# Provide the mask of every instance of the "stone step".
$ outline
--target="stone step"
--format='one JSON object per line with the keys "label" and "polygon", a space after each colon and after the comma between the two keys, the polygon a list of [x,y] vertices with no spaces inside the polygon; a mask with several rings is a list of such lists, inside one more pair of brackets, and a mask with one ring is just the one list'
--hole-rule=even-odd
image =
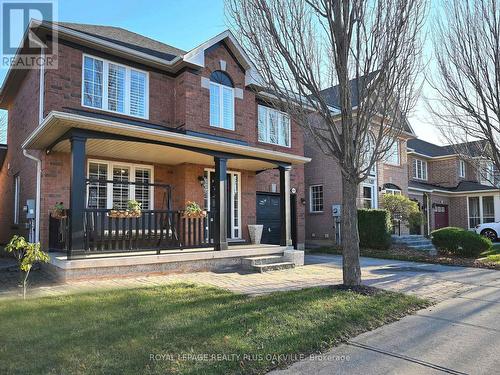
{"label": "stone step", "polygon": [[417,241],[430,240],[424,236],[411,236],[405,237],[393,236],[392,239],[393,242],[404,242],[413,241]]}
{"label": "stone step", "polygon": [[432,245],[432,241],[428,240],[421,240],[419,241],[412,241],[402,242],[398,242],[395,244],[399,244],[409,246],[427,245]]}
{"label": "stone step", "polygon": [[264,256],[254,257],[243,258],[242,261],[242,265],[246,268],[250,268],[257,265],[260,265],[272,263],[279,263],[283,261],[283,256],[279,255],[268,255]]}
{"label": "stone step", "polygon": [[280,262],[276,263],[271,263],[255,265],[252,268],[256,271],[262,273],[264,272],[278,270],[291,269],[295,267],[294,263],[290,262]]}
{"label": "stone step", "polygon": [[407,247],[411,249],[418,250],[425,250],[434,251],[436,250],[434,246],[431,244],[428,244],[424,245],[408,245]]}

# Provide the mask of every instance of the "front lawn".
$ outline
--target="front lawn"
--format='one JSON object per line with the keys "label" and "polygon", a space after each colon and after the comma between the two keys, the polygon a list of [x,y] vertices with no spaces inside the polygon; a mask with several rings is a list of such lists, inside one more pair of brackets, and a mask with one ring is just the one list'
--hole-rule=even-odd
{"label": "front lawn", "polygon": [[5,300],[0,302],[0,374],[36,374],[107,374],[172,373],[193,374],[260,373],[301,358],[299,354],[306,355],[327,349],[343,340],[396,319],[428,305],[426,301],[413,296],[381,291],[370,295],[329,288],[313,288],[254,297],[236,294],[216,288],[186,284],[176,284],[149,288],[119,290],[21,300]]}
{"label": "front lawn", "polygon": [[481,260],[482,260],[489,263],[496,264],[500,266],[500,243],[496,243],[491,250],[482,253],[481,256]]}

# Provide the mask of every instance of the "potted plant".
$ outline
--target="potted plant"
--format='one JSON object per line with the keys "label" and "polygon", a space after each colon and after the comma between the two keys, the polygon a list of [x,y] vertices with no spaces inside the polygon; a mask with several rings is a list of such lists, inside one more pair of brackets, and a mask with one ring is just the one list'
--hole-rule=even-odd
{"label": "potted plant", "polygon": [[67,218],[67,212],[65,207],[64,206],[63,202],[59,202],[55,204],[52,210],[52,217],[53,217],[57,219],[63,219]]}
{"label": "potted plant", "polygon": [[114,218],[137,218],[141,217],[142,213],[141,208],[141,203],[135,200],[129,200],[127,203],[127,207],[129,207],[125,210],[119,209],[115,207],[109,212],[108,216]]}
{"label": "potted plant", "polygon": [[182,212],[182,216],[185,218],[202,218],[206,216],[206,211],[201,208],[198,203],[197,203],[193,201],[187,201],[186,204],[184,211]]}

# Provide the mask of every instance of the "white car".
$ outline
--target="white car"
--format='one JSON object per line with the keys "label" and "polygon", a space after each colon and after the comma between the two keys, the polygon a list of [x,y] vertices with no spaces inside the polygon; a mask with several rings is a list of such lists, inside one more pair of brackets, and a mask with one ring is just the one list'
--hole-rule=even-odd
{"label": "white car", "polygon": [[494,222],[492,223],[485,223],[476,225],[475,230],[475,232],[488,238],[493,241],[493,242],[497,240],[500,234],[500,222]]}

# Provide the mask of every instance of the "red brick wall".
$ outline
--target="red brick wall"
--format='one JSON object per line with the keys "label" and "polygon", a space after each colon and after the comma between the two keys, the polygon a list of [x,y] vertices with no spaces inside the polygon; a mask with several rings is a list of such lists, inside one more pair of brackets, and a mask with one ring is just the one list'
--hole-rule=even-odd
{"label": "red brick wall", "polygon": [[449,211],[449,216],[450,226],[460,227],[466,229],[468,229],[467,198],[466,196],[462,196],[458,197],[451,197],[449,201],[450,202]]}
{"label": "red brick wall", "polygon": [[[22,143],[38,124],[39,92],[39,70],[29,70],[26,76],[19,86],[17,95],[8,108],[8,132],[7,136],[8,150],[3,166],[0,172],[0,243],[6,243],[12,235],[17,233],[26,235],[25,225],[26,215],[21,209],[26,203],[26,199],[36,199],[36,163],[23,155],[21,148]],[[15,174],[20,175],[20,225],[13,225],[14,208],[13,203],[14,199],[13,182]],[[41,152],[31,151],[30,153],[41,158]]]}
{"label": "red brick wall", "polygon": [[[59,59],[58,70],[45,70],[45,91],[44,114],[46,115],[51,111],[68,111],[72,109],[83,110],[95,113],[101,113],[115,116],[121,118],[128,118],[171,127],[175,125],[175,80],[163,73],[152,70],[132,62],[113,57],[94,50],[82,50],[63,44],[59,44]],[[149,74],[149,120],[145,120],[90,108],[82,107],[82,66],[84,53],[103,58],[143,70],[147,70]]]}

